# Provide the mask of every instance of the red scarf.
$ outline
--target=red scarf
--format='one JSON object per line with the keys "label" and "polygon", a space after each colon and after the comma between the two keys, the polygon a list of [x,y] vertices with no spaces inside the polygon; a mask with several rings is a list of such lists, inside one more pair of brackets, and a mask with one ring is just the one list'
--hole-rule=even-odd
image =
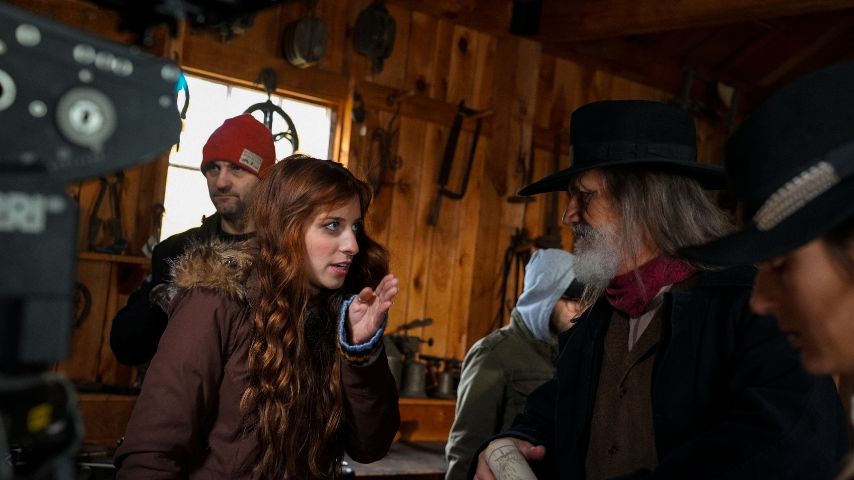
{"label": "red scarf", "polygon": [[634,271],[627,272],[614,278],[605,291],[606,297],[610,304],[616,309],[627,314],[632,318],[639,317],[648,310],[652,301],[661,289],[666,286],[678,283],[690,277],[696,272],[696,268],[684,261],[664,256],[659,256],[636,269],[644,288],[638,282]]}

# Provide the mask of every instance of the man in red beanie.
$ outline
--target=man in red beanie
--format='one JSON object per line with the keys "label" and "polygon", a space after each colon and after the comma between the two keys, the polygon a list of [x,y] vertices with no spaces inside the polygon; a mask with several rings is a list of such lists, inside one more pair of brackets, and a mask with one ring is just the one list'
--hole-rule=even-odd
{"label": "man in red beanie", "polygon": [[220,218],[220,227],[226,234],[246,234],[253,230],[245,215],[247,197],[257,183],[275,163],[275,152],[271,132],[251,115],[244,114],[226,120],[221,127],[215,130],[203,148],[203,158],[200,168],[207,180],[209,194]]}
{"label": "man in red beanie", "polygon": [[116,314],[110,333],[110,347],[120,363],[130,365],[144,364],[153,357],[167,322],[167,313],[157,305],[156,298],[171,279],[170,268],[172,260],[182,255],[189,245],[215,238],[230,242],[244,240],[254,235],[254,228],[246,214],[248,197],[257,183],[275,163],[275,152],[272,134],[269,129],[250,115],[244,114],[226,120],[211,135],[203,148],[200,169],[206,179],[211,200],[217,213],[203,219],[201,226],[172,236],[159,243],[152,252],[151,276],[129,297],[127,305]]}

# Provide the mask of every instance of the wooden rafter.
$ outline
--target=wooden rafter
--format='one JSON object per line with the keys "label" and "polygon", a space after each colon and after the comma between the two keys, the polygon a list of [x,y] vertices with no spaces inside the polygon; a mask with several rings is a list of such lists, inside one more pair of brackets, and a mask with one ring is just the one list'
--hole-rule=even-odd
{"label": "wooden rafter", "polygon": [[445,19],[457,24],[495,35],[500,36],[509,35],[512,13],[512,0],[390,0],[390,2],[408,9],[425,13]]}
{"label": "wooden rafter", "polygon": [[569,2],[565,0],[543,0],[539,39],[544,42],[570,42],[606,38],[733,23],[748,20],[756,20],[854,8],[854,1],[850,0],[692,0],[672,1],[650,0],[590,0]]}
{"label": "wooden rafter", "polygon": [[[539,39],[543,44],[582,41],[742,22],[848,9],[854,9],[854,0],[590,0],[543,0]],[[510,34],[513,0],[389,0],[393,4],[449,20],[455,23],[500,36]]]}

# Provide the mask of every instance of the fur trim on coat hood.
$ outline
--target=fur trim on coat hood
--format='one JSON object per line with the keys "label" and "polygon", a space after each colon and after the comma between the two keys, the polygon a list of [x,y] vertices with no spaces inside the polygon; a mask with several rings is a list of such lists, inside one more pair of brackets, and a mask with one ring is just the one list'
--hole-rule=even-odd
{"label": "fur trim on coat hood", "polygon": [[151,300],[168,312],[170,303],[180,291],[195,288],[209,289],[239,300],[245,300],[248,294],[247,283],[257,248],[254,240],[235,242],[229,242],[214,238],[191,244],[182,255],[171,261],[172,283],[159,285],[152,290]]}

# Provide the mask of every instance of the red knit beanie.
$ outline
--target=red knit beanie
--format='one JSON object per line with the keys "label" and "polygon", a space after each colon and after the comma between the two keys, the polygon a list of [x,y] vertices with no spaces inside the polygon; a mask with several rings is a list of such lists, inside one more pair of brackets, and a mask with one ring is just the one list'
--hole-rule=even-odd
{"label": "red knit beanie", "polygon": [[203,172],[208,163],[216,161],[225,161],[233,163],[261,178],[275,164],[275,150],[272,134],[268,128],[249,114],[243,114],[224,121],[222,125],[213,132],[203,148],[203,159],[200,167]]}

